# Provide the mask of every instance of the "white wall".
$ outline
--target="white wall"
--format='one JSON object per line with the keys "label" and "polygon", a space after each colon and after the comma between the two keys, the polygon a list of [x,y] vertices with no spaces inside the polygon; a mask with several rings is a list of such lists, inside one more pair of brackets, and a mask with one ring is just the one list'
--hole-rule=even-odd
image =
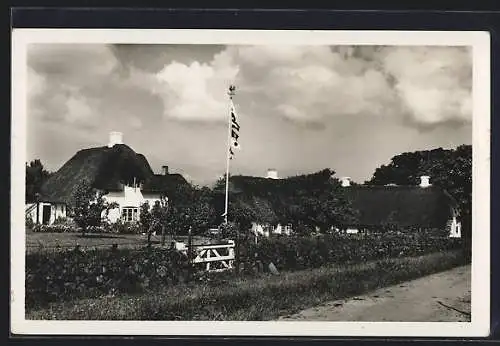
{"label": "white wall", "polygon": [[[61,217],[62,218],[66,217],[67,208],[65,204],[59,203],[54,203],[42,202],[38,204],[38,208],[34,207],[27,215],[31,218],[34,223],[42,223],[43,219],[43,212],[44,206],[50,206],[51,210],[50,211],[50,215],[48,224],[53,224],[56,219]],[[35,205],[35,203],[30,204],[26,204],[26,210],[31,207]],[[38,209],[38,221],[37,218],[37,210]]]}
{"label": "white wall", "polygon": [[110,192],[102,197],[109,203],[115,202],[120,206],[117,208],[111,209],[108,214],[108,220],[113,223],[120,220],[122,209],[124,207],[134,207],[139,208],[139,214],[141,205],[148,202],[151,208],[155,202],[160,200],[160,194],[147,194],[143,195],[139,187],[136,188],[128,186],[125,186],[123,191],[114,191]]}
{"label": "white wall", "polygon": [[[260,224],[253,222],[252,225],[251,230],[253,234],[269,237],[271,232],[272,232],[272,234],[279,234],[290,235],[292,230],[290,226],[283,226],[280,224],[273,228],[267,225]],[[271,228],[271,231],[269,229]]]}
{"label": "white wall", "polygon": [[29,203],[25,204],[25,211],[31,209],[27,214],[26,212],[26,217],[28,217],[32,219],[33,223],[35,223],[37,222],[36,215],[37,210],[36,205],[36,203]]}
{"label": "white wall", "polygon": [[269,232],[264,225],[255,223],[256,222],[252,222],[251,230],[254,234],[263,236],[268,237],[269,237]]}
{"label": "white wall", "polygon": [[461,224],[457,219],[456,217],[453,217],[451,222],[450,229],[450,237],[453,238],[461,238]]}
{"label": "white wall", "polygon": [[58,218],[65,218],[66,216],[66,206],[63,204],[57,203],[55,203],[51,205],[51,215],[49,224],[50,223],[51,224]]}

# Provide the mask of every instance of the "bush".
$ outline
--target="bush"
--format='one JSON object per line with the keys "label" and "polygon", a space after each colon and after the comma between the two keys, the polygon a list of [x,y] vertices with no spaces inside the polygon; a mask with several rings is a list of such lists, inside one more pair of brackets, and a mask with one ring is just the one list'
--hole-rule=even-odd
{"label": "bush", "polygon": [[283,270],[293,270],[309,268],[317,268],[324,265],[334,263],[357,263],[372,260],[413,256],[419,256],[424,254],[460,248],[461,240],[443,236],[433,230],[425,230],[418,232],[388,231],[384,233],[344,234],[337,233],[312,237],[280,237],[264,238],[257,244],[251,240],[245,241],[241,247],[241,261],[252,261],[256,253],[258,259],[265,263],[274,263],[277,268]]}
{"label": "bush", "polygon": [[107,227],[103,226],[87,226],[86,233],[92,234],[109,233],[109,231]]}
{"label": "bush", "polygon": [[35,224],[32,219],[29,215],[26,215],[25,220],[25,229],[29,231],[32,231],[34,229],[35,225]]}
{"label": "bush", "polygon": [[75,232],[78,230],[71,226],[63,224],[54,224],[50,225],[36,224],[33,228],[33,232],[52,233],[62,233]]}
{"label": "bush", "polygon": [[138,234],[143,232],[143,230],[141,226],[138,222],[124,222],[120,220],[119,220],[114,223],[107,224],[105,227],[106,228],[108,232],[112,233],[121,234]]}
{"label": "bush", "polygon": [[117,249],[81,250],[77,248],[73,250],[67,250],[55,252],[42,252],[27,254],[26,259],[26,305],[31,307],[58,300],[64,300],[108,294],[123,293],[135,293],[147,288],[155,289],[178,281],[182,270],[186,268],[187,264],[184,257],[179,255],[176,251],[147,248],[138,250],[124,249]]}
{"label": "bush", "polygon": [[70,218],[66,217],[58,217],[54,222],[53,224],[56,225],[64,225],[72,227],[75,229],[78,229],[78,226],[74,220]]}

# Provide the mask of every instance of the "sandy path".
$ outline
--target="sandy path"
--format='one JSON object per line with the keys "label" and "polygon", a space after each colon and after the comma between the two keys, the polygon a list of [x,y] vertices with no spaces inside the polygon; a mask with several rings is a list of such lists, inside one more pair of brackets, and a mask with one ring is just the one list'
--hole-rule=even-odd
{"label": "sandy path", "polygon": [[307,309],[293,315],[280,318],[280,320],[355,321],[393,321],[416,322],[442,321],[449,322],[470,321],[470,316],[456,311],[452,308],[465,312],[470,313],[470,287],[471,275],[470,266],[463,266],[415,280],[377,290],[366,295],[351,298],[344,300],[331,301],[323,305]]}

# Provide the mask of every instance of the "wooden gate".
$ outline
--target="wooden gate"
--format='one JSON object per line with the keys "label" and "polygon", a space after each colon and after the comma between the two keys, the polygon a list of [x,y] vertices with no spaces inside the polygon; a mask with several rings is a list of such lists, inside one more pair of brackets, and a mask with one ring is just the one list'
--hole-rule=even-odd
{"label": "wooden gate", "polygon": [[193,264],[205,264],[205,269],[208,271],[222,271],[227,270],[233,268],[233,264],[235,259],[235,242],[230,240],[228,244],[194,246],[194,255]]}

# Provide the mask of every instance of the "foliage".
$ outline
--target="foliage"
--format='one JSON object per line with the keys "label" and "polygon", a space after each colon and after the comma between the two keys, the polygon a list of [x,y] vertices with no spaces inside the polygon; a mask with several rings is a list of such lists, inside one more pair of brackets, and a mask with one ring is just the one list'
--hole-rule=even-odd
{"label": "foliage", "polygon": [[223,239],[235,239],[238,235],[238,230],[239,228],[237,224],[233,222],[228,222],[227,224],[223,223],[219,226],[220,233],[219,236]]}
{"label": "foliage", "polygon": [[154,232],[158,232],[160,224],[159,221],[161,218],[161,206],[159,201],[155,201],[155,204],[151,207],[147,201],[141,205],[140,210],[140,217],[139,224],[141,232],[147,234],[148,240],[148,245],[151,245],[151,237]]}
{"label": "foliage", "polygon": [[[41,224],[37,224],[33,227],[32,231],[36,233],[73,233],[79,230],[74,225],[64,224],[62,223],[58,224],[54,224],[48,225]],[[108,233],[110,230],[103,226],[88,226],[86,232],[86,233],[90,233],[94,234],[99,233]]]}
{"label": "foliage", "polygon": [[139,292],[146,288],[152,288],[164,286],[178,281],[183,267],[182,257],[177,256],[175,252],[167,250],[157,250],[150,248],[138,250],[122,249],[106,250],[91,250],[85,251],[77,248],[73,250],[27,254],[26,259],[26,289],[27,299],[25,303],[29,306],[42,305],[50,301],[63,300],[107,294],[130,293]]}
{"label": "foliage", "polygon": [[[229,219],[239,224],[242,229],[249,229],[251,222],[271,225],[284,224],[292,224],[295,229],[303,230],[319,228],[322,232],[326,232],[330,227],[347,222],[354,223],[358,215],[346,198],[338,180],[332,177],[336,173],[328,168],[315,173],[297,176],[279,180],[236,176],[230,178],[231,184],[237,184],[230,190],[229,207]],[[222,192],[225,188],[225,178],[220,178],[214,186],[214,194],[218,196],[218,205],[220,210],[221,201],[224,194]]]}
{"label": "foliage", "polygon": [[124,222],[120,220],[115,221],[117,222],[105,224],[104,228],[106,229],[108,233],[125,234],[138,234],[142,232],[142,228],[138,222]]}
{"label": "foliage", "polygon": [[55,219],[53,224],[58,225],[63,225],[70,226],[76,229],[78,226],[74,220],[70,218],[66,217],[59,217]]}
{"label": "foliage", "polygon": [[138,295],[125,295],[111,296],[64,303],[59,302],[49,307],[35,311],[28,306],[26,318],[33,319],[87,320],[236,320],[244,321],[261,320],[271,320],[329,300],[345,298],[379,288],[452,268],[463,263],[463,254],[459,251],[450,251],[417,257],[389,259],[352,265],[335,266],[285,273],[278,276],[259,275],[258,277],[245,277],[233,278],[222,275],[213,276],[211,279],[189,285],[170,286]]}
{"label": "foliage", "polygon": [[438,230],[429,230],[411,231],[404,232],[396,231],[378,232],[366,234],[342,234],[338,233],[322,235],[315,237],[291,237],[285,236],[261,239],[257,245],[250,239],[242,248],[242,261],[248,260],[253,261],[254,253],[258,253],[258,258],[265,263],[274,263],[277,268],[283,270],[293,270],[309,268],[314,268],[333,263],[357,263],[371,260],[423,255],[423,254],[459,248],[462,240],[441,235]]}
{"label": "foliage", "polygon": [[[56,299],[69,299],[111,293],[133,293],[149,287],[162,287],[179,279],[180,272],[187,269],[185,258],[175,251],[162,249],[147,248],[140,250],[126,250],[128,249],[48,252],[27,253],[26,262],[26,285],[30,303],[51,301]],[[249,239],[241,238],[241,262],[246,263],[245,267],[250,268],[257,264],[255,260],[261,261],[266,265],[272,262],[281,271],[290,271],[315,268],[336,264],[340,265],[362,263],[373,260],[418,256],[434,252],[442,252],[457,248],[459,240],[436,236],[430,231],[421,233],[410,233],[393,232],[381,234],[339,234],[316,237],[282,237],[262,240],[256,245]],[[256,252],[258,257],[253,257]],[[233,224],[228,226],[234,228]]]}
{"label": "foliage", "polygon": [[157,222],[168,230],[173,235],[187,235],[190,227],[193,234],[202,234],[214,223],[214,210],[211,202],[212,194],[209,188],[205,187],[201,188],[194,186],[179,185],[169,194],[168,199],[163,203],[156,204],[153,208],[150,213],[152,219],[151,224]]}
{"label": "foliage", "polygon": [[141,205],[140,210],[140,220],[139,222],[142,232],[148,234],[151,230],[152,223],[153,219],[151,212],[151,207],[147,201]]}
{"label": "foliage", "polygon": [[25,229],[28,231],[30,231],[34,229],[35,226],[35,222],[34,224],[33,220],[30,215],[26,215],[25,218]]}
{"label": "foliage", "polygon": [[90,186],[86,181],[83,181],[77,188],[73,197],[73,204],[72,215],[73,219],[80,228],[83,234],[87,233],[89,227],[101,227],[102,225],[103,212],[107,214],[109,210],[117,207],[117,203],[109,203],[103,198],[103,194]]}
{"label": "foliage", "polygon": [[45,225],[43,224],[36,224],[32,229],[33,232],[40,233],[40,232],[45,233],[64,233],[75,232],[75,228],[62,224]]}
{"label": "foliage", "polygon": [[28,164],[26,162],[26,175],[25,179],[26,191],[25,197],[27,203],[31,203],[36,202],[37,198],[41,191],[41,188],[44,182],[50,177],[51,173],[45,169],[43,165],[39,159],[35,159]]}

